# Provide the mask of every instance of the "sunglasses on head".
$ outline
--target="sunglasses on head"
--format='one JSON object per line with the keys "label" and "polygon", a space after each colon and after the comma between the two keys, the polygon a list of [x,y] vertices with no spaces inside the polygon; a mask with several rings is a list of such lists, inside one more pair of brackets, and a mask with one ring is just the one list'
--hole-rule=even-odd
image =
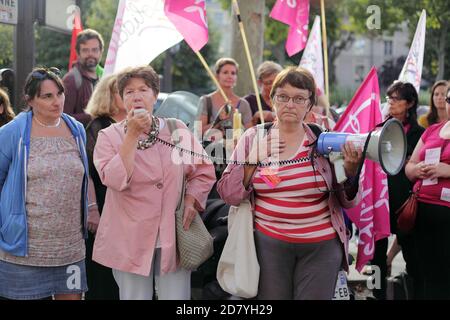
{"label": "sunglasses on head", "polygon": [[32,76],[35,79],[42,80],[49,76],[50,75],[54,76],[59,77],[61,73],[59,69],[55,67],[51,67],[49,68],[44,68],[33,71]]}

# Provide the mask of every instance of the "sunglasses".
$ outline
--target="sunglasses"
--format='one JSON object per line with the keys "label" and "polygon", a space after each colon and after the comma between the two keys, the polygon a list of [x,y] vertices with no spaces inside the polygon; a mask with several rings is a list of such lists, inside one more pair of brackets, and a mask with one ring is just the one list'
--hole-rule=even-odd
{"label": "sunglasses", "polygon": [[450,97],[448,97],[445,99],[446,103],[450,104]]}
{"label": "sunglasses", "polygon": [[48,78],[48,76],[59,77],[61,73],[61,72],[58,68],[54,67],[49,67],[51,68],[44,68],[33,71],[31,75],[34,79],[41,80]]}

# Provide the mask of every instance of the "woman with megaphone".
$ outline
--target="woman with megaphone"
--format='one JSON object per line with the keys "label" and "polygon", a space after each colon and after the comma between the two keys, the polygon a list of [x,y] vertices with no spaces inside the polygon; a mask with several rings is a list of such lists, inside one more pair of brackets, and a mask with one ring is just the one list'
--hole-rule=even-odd
{"label": "woman with megaphone", "polygon": [[276,121],[271,125],[260,125],[247,130],[241,138],[232,156],[232,160],[242,161],[237,164],[229,164],[216,188],[223,200],[230,205],[237,206],[246,199],[251,200],[254,217],[256,251],[260,269],[258,299],[280,299],[293,300],[318,299],[329,300],[333,298],[338,272],[343,268],[348,270],[348,236],[341,208],[354,207],[359,202],[360,192],[355,178],[363,153],[349,142],[344,145],[343,150],[345,175],[349,178],[343,185],[338,185],[332,168],[328,160],[314,152],[314,143],[318,137],[312,128],[304,122],[306,114],[316,102],[316,87],[314,79],[307,69],[290,67],[277,74],[270,94],[277,117]]}
{"label": "woman with megaphone", "polygon": [[[414,229],[414,234],[417,256],[418,269],[415,287],[417,299],[450,299],[450,202],[450,119],[428,127],[419,141],[406,167],[406,175],[413,182],[417,197],[418,206]],[[450,88],[446,89],[446,110],[450,117]]]}

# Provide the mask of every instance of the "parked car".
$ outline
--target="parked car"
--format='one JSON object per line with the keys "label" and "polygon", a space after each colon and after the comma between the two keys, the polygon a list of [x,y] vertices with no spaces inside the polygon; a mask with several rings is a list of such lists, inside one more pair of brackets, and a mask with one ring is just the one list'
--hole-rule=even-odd
{"label": "parked car", "polygon": [[154,115],[159,117],[166,118],[176,118],[184,122],[192,132],[193,131],[194,123],[198,116],[200,111],[199,108],[199,97],[196,95],[189,92],[183,91],[177,91],[169,94],[165,93],[160,93],[154,108]]}

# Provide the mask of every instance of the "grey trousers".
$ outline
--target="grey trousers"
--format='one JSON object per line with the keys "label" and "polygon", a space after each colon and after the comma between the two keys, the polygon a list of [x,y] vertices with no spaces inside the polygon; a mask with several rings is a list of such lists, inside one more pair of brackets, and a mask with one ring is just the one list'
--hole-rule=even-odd
{"label": "grey trousers", "polygon": [[333,299],[338,273],[341,269],[343,258],[343,247],[338,238],[317,243],[290,243],[278,240],[267,236],[259,231],[255,231],[255,238],[256,250],[260,267],[260,275],[258,293],[257,298],[261,300],[329,300]]}

